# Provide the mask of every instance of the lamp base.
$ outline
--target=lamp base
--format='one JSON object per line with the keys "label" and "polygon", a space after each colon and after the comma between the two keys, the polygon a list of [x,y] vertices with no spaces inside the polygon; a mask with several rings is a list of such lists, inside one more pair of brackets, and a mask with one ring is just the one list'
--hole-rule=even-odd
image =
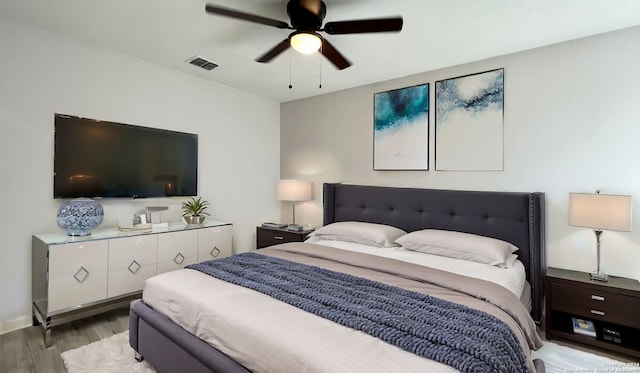
{"label": "lamp base", "polygon": [[606,282],[608,281],[608,277],[609,277],[606,273],[602,272],[591,272],[590,274],[591,280]]}

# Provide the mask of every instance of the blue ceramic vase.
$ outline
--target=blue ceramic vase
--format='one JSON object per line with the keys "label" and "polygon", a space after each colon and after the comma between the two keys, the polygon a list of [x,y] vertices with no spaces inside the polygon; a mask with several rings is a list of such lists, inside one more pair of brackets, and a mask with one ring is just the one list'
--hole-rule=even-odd
{"label": "blue ceramic vase", "polygon": [[104,214],[103,208],[101,204],[94,200],[86,198],[78,198],[66,202],[58,209],[57,216],[57,224],[66,231],[69,236],[85,236],[90,235],[95,228],[101,224]]}

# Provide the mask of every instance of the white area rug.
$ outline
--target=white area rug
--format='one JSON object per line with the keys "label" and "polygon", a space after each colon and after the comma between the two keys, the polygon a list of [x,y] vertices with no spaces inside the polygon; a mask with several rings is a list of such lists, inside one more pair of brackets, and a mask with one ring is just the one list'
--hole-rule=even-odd
{"label": "white area rug", "polygon": [[[154,369],[146,362],[137,362],[134,358],[134,352],[128,342],[128,331],[107,338],[72,350],[64,351],[61,355],[68,373],[120,373],[124,372],[147,373],[155,373]],[[636,363],[625,363],[578,350],[566,347],[550,342],[545,342],[544,348],[534,352],[534,358],[541,358],[545,363],[547,373],[609,372],[630,373],[640,373],[640,365]]]}
{"label": "white area rug", "polygon": [[544,341],[544,346],[540,349],[532,353],[534,358],[541,358],[545,363],[546,373],[577,373],[581,372],[604,373],[612,372],[629,373],[640,373],[640,365],[637,363],[628,363],[622,362],[605,357],[582,351],[559,345],[552,342]]}
{"label": "white area rug", "polygon": [[140,373],[155,373],[155,370],[145,361],[139,362],[134,359],[134,351],[129,345],[128,339],[130,334],[126,331],[115,335],[87,345],[71,350],[60,353],[68,373],[123,373],[127,372]]}

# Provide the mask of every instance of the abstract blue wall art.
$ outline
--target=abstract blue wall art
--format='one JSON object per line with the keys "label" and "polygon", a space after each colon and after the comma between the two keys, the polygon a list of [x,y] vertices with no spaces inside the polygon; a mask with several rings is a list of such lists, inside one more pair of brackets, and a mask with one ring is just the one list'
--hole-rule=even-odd
{"label": "abstract blue wall art", "polygon": [[472,171],[500,171],[504,169],[503,157],[504,69],[494,70],[435,82],[435,170]]}
{"label": "abstract blue wall art", "polygon": [[428,170],[429,138],[429,83],[374,94],[374,170]]}

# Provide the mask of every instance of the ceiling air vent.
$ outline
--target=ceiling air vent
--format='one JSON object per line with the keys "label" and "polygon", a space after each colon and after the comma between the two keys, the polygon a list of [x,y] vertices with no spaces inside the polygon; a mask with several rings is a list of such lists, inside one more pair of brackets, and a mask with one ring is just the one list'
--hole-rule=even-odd
{"label": "ceiling air vent", "polygon": [[196,55],[190,58],[185,62],[187,62],[193,65],[197,66],[201,68],[209,71],[219,66],[217,64],[202,57]]}

